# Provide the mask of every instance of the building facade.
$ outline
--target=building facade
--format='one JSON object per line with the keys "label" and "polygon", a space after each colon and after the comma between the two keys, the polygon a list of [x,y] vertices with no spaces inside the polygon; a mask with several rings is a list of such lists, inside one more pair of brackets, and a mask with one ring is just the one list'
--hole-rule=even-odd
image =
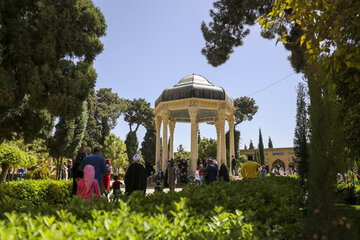
{"label": "building facade", "polygon": [[[295,155],[294,148],[290,147],[288,148],[268,148],[264,149],[265,164],[268,166],[269,171],[272,171],[273,168],[278,168],[282,166],[285,171],[290,165],[294,170],[295,161],[294,163]],[[241,155],[245,155],[247,156],[251,155],[255,158],[255,149],[241,149],[240,152]]]}

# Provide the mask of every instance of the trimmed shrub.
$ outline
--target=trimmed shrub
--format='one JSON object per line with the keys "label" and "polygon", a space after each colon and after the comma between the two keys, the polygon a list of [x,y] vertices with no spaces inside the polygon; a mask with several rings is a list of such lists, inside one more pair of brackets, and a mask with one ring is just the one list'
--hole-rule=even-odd
{"label": "trimmed shrub", "polygon": [[6,198],[10,198],[19,200],[23,200],[33,205],[38,205],[42,203],[59,204],[68,202],[71,196],[72,186],[72,181],[58,181],[47,179],[49,180],[31,180],[13,181],[5,183],[0,184],[0,200]]}

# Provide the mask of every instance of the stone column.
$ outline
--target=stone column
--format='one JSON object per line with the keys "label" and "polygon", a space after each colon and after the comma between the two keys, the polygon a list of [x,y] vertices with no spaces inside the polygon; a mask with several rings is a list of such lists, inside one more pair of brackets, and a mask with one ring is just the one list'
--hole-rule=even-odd
{"label": "stone column", "polygon": [[166,111],[166,110],[162,112],[163,128],[163,134],[162,143],[163,141],[162,148],[162,171],[165,172],[167,167],[168,159],[168,120],[170,115],[169,111]]}
{"label": "stone column", "polygon": [[156,128],[156,161],[156,173],[158,173],[161,168],[162,163],[161,165],[160,154],[160,136],[161,120],[162,122],[161,116],[156,116],[155,120]]}
{"label": "stone column", "polygon": [[176,122],[173,120],[172,119],[169,123],[170,137],[170,149],[169,158],[174,158],[174,145],[173,147],[174,143],[174,130]]}
{"label": "stone column", "polygon": [[235,156],[234,141],[234,117],[235,116],[231,115],[229,117],[228,115],[229,132],[229,160],[230,165],[229,167],[230,169],[231,165],[232,156]]}
{"label": "stone column", "polygon": [[221,157],[220,155],[221,160],[220,162],[225,164],[226,166],[226,150],[225,133],[225,120],[226,116],[225,115],[225,111],[224,109],[220,109],[218,112],[219,119],[220,131],[220,136],[221,142],[220,147]]}
{"label": "stone column", "polygon": [[[196,134],[197,138],[196,136],[197,142],[197,144],[199,140],[198,137],[199,123],[198,121],[196,124],[196,132],[197,136]],[[197,145],[196,158],[196,162],[199,157],[198,156],[198,143]]]}
{"label": "stone column", "polygon": [[190,107],[188,110],[190,116],[191,124],[191,167],[191,174],[194,174],[196,169],[197,155],[198,150],[197,135],[197,126],[196,128],[197,122],[197,116],[198,108],[196,107]]}
{"label": "stone column", "polygon": [[220,125],[219,120],[215,120],[215,124],[217,135],[217,157],[216,157],[219,167],[221,164],[221,150],[220,152],[221,146],[221,140],[220,129]]}

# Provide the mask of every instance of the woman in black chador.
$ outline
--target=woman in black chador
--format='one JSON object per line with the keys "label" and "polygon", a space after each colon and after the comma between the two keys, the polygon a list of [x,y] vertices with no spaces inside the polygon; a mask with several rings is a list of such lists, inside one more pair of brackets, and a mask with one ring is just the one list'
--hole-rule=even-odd
{"label": "woman in black chador", "polygon": [[219,171],[218,178],[220,180],[222,179],[223,181],[230,182],[229,173],[227,168],[224,163],[222,163]]}

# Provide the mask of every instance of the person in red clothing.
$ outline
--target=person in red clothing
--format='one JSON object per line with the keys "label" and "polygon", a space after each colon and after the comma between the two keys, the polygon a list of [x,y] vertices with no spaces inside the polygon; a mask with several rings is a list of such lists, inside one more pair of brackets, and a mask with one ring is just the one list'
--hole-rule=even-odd
{"label": "person in red clothing", "polygon": [[84,200],[92,201],[92,197],[94,193],[95,194],[97,199],[100,199],[100,188],[98,182],[95,178],[95,170],[93,166],[91,165],[86,165],[83,171],[84,174],[84,178],[80,179],[78,183],[77,189],[77,193],[76,195],[80,196]]}
{"label": "person in red clothing", "polygon": [[103,180],[104,190],[105,188],[104,192],[107,197],[109,193],[109,192],[111,176],[111,160],[109,159],[107,159],[105,160],[106,166],[109,170],[109,172],[103,175]]}

